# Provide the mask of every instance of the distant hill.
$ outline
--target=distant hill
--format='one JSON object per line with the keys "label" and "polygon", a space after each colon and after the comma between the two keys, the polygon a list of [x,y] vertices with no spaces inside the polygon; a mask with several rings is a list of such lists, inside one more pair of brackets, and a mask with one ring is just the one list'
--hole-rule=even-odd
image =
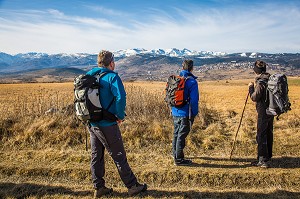
{"label": "distant hill", "polygon": [[[116,70],[124,80],[164,80],[170,74],[176,73],[181,67],[181,64],[184,59],[190,59],[194,60],[195,69],[194,72],[206,79],[206,76],[202,74],[206,71],[215,71],[220,74],[216,77],[209,77],[208,79],[228,78],[231,75],[222,75],[223,71],[227,73],[232,70],[246,70],[252,67],[253,63],[256,59],[261,59],[267,62],[270,69],[285,72],[289,75],[299,75],[300,65],[300,53],[288,53],[273,54],[249,52],[243,53],[236,53],[230,54],[221,52],[199,51],[193,51],[186,49],[181,50],[173,48],[165,50],[161,49],[148,50],[142,49],[135,49],[121,50],[114,52],[116,63]],[[45,80],[50,77],[51,81],[67,81],[80,73],[84,73],[91,68],[96,66],[97,60],[97,55],[84,53],[70,54],[53,54],[37,53],[33,52],[24,54],[10,55],[2,52],[0,55],[0,74],[1,82],[8,82],[13,80],[18,81],[36,81]]]}
{"label": "distant hill", "polygon": [[45,69],[34,69],[26,71],[15,72],[3,75],[4,74],[0,75],[1,78],[0,83],[23,82],[62,82],[69,81],[73,80],[75,76],[86,73],[86,71],[81,69],[73,68],[47,68]]}

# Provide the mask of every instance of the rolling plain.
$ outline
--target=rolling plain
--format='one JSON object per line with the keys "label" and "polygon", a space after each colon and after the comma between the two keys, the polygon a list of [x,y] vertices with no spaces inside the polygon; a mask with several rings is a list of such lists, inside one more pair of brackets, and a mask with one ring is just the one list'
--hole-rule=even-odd
{"label": "rolling plain", "polygon": [[[199,81],[200,99],[200,114],[196,117],[192,130],[187,139],[185,151],[185,156],[193,160],[194,164],[188,167],[174,167],[171,155],[171,146],[173,126],[169,110],[164,101],[164,94],[165,82],[146,81],[140,82],[124,82],[127,95],[127,118],[120,126],[129,163],[139,180],[148,184],[148,191],[135,197],[152,198],[300,198],[300,78],[290,77],[289,82],[289,95],[292,106],[292,110],[280,116],[280,120],[274,120],[274,156],[271,169],[252,167],[248,164],[256,158],[256,117],[255,104],[249,99],[247,103],[241,127],[238,135],[233,158],[229,159],[231,148],[245,102],[248,90],[247,84],[252,80],[237,80]],[[73,109],[73,83],[37,83],[15,84],[0,84],[0,198],[91,198],[93,194],[89,164],[90,160],[90,147],[86,152],[86,129],[74,116]],[[118,175],[117,170],[111,158],[106,152],[106,185],[114,188],[114,193],[108,198],[128,198],[127,192]]]}

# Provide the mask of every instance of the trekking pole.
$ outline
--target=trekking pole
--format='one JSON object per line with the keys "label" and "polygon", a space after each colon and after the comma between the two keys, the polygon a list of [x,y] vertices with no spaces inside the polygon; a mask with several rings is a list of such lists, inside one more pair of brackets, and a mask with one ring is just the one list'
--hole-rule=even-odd
{"label": "trekking pole", "polygon": [[88,140],[87,129],[85,127],[85,133],[86,137],[85,141],[87,142],[85,142],[86,146],[86,151],[88,151]]}
{"label": "trekking pole", "polygon": [[249,92],[248,92],[245,102],[245,103],[242,113],[239,124],[236,134],[234,140],[230,155],[230,159],[229,157],[230,161],[234,150],[237,136],[241,125],[243,116],[245,109],[248,99],[248,98],[250,94]]}
{"label": "trekking pole", "polygon": [[88,123],[90,122],[88,122],[84,124],[85,128],[85,146],[87,152],[88,150],[88,131],[87,133],[90,124]]}
{"label": "trekking pole", "polygon": [[191,104],[189,102],[189,122],[190,130],[191,132],[192,125],[191,116],[192,112],[191,108]]}

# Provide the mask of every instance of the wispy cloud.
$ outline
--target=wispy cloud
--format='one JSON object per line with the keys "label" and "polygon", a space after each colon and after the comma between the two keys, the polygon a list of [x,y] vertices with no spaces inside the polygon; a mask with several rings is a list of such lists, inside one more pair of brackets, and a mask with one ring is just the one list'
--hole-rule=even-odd
{"label": "wispy cloud", "polygon": [[64,13],[61,12],[57,10],[53,9],[49,9],[48,12],[50,14],[54,17],[59,18],[64,18],[65,17]]}
{"label": "wispy cloud", "polygon": [[300,18],[299,14],[300,12],[299,7],[276,5],[266,5],[259,7],[250,7],[246,10],[238,7],[223,10],[219,9],[209,9],[203,10],[200,8],[191,8],[187,10],[177,9],[178,14],[181,18],[180,23],[166,18],[159,23],[148,24],[141,26],[137,32],[142,35],[146,35],[147,40],[145,44],[153,47],[161,45],[170,47],[175,46],[182,48],[186,47],[194,49],[234,52],[239,51],[253,51],[276,52],[299,52],[300,46],[300,40],[298,36],[300,33],[300,27],[297,22]]}
{"label": "wispy cloud", "polygon": [[111,16],[94,18],[90,17],[67,15],[61,11],[52,9],[46,10],[9,11],[0,9],[0,51],[11,53],[26,52],[32,51],[54,53],[65,52],[69,53],[78,52],[84,52],[95,53],[102,49],[114,50],[139,47],[148,49],[157,48],[188,48],[192,50],[206,50],[232,52],[246,51],[267,52],[300,52],[300,28],[299,24],[300,18],[300,7],[291,5],[266,4],[258,7],[252,6],[242,9],[238,6],[234,6],[223,9],[219,8],[211,9],[200,7],[172,8],[172,12],[167,12],[161,9],[153,8],[145,8],[145,15],[140,17],[125,13],[117,13],[123,16],[112,20],[111,15],[115,14],[114,10],[101,7],[93,8]]}
{"label": "wispy cloud", "polygon": [[33,18],[31,17],[37,13],[31,11],[19,13],[14,12],[15,17],[13,19],[7,18],[0,18],[0,39],[1,47],[0,51],[4,51],[10,53],[26,52],[33,51],[53,53],[66,52],[72,53],[73,52],[98,52],[98,49],[107,48],[111,48],[112,44],[116,43],[119,38],[125,37],[129,30],[123,27],[118,26],[105,19],[98,19],[76,16],[68,16],[63,13],[56,10],[48,10],[43,12],[39,12],[39,15]]}
{"label": "wispy cloud", "polygon": [[94,6],[88,5],[84,6],[91,10],[97,12],[110,16],[127,16],[130,14],[121,11],[119,10],[110,9],[106,7],[101,6],[97,6],[93,5]]}

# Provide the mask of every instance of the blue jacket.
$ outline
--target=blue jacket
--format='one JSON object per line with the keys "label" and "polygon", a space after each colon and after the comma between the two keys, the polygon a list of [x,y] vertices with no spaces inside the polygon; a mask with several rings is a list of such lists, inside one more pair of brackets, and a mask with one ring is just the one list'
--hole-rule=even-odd
{"label": "blue jacket", "polygon": [[184,99],[189,99],[189,101],[187,104],[180,108],[172,107],[172,115],[175,116],[184,117],[188,117],[189,115],[189,103],[191,106],[191,116],[195,117],[198,113],[199,94],[198,85],[197,80],[196,82],[197,77],[187,70],[183,70],[180,72],[180,76],[186,77],[191,76],[192,78],[187,79],[185,84],[184,93]]}
{"label": "blue jacket", "polygon": [[[126,98],[126,94],[123,83],[117,73],[109,69],[101,67],[98,67],[91,70],[86,74],[93,75],[94,75],[99,72],[101,73],[104,72],[109,72],[101,78],[99,82],[101,87],[100,90],[100,101],[102,106],[106,109],[113,100],[113,102],[108,111],[112,113],[119,119],[123,120],[125,117]],[[117,124],[117,122],[108,121],[106,120],[101,120],[103,121],[95,122],[91,123],[92,126],[111,126],[115,124]]]}

